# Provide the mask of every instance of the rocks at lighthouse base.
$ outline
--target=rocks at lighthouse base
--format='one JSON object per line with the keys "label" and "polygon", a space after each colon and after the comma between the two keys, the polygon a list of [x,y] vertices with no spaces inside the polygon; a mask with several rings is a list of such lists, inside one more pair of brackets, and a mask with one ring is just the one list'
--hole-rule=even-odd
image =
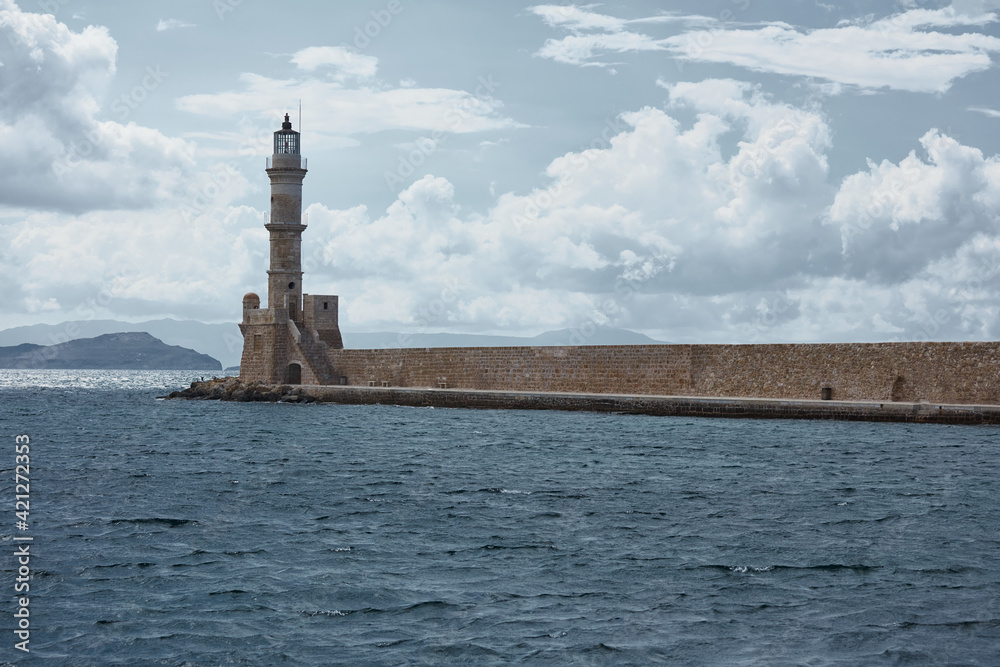
{"label": "rocks at lighthouse base", "polygon": [[254,382],[246,384],[236,377],[226,377],[192,382],[190,388],[173,392],[167,396],[159,398],[198,400],[216,400],[240,402],[256,402],[311,403],[316,401],[300,388],[286,385],[276,386]]}

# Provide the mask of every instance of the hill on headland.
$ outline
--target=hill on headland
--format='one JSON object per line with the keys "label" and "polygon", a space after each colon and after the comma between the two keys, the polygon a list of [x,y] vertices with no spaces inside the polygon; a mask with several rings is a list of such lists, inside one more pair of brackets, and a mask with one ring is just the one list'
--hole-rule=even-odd
{"label": "hill on headland", "polygon": [[68,321],[57,325],[41,324],[16,327],[0,331],[0,346],[16,346],[26,343],[47,346],[52,346],[72,340],[97,337],[106,334],[136,332],[145,332],[169,345],[174,345],[195,350],[221,361],[228,365],[239,363],[243,345],[243,338],[236,323],[220,324],[207,324],[195,321],[182,321],[170,319],[160,319],[141,322],[128,322],[113,320],[84,320]]}
{"label": "hill on headland", "polygon": [[128,370],[222,370],[222,364],[214,358],[183,347],[167,345],[160,340],[145,332],[127,332],[102,335],[94,338],[78,339],[55,345],[45,346],[27,343],[11,347],[0,347],[0,368],[17,369],[105,369]]}

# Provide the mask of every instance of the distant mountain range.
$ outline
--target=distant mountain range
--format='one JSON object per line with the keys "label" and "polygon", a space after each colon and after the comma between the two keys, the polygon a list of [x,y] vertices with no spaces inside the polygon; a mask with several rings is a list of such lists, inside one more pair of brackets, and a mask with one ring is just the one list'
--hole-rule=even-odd
{"label": "distant mountain range", "polygon": [[[17,327],[0,331],[0,346],[18,346],[24,344],[51,346],[72,340],[97,337],[112,333],[145,332],[166,344],[191,349],[219,360],[228,368],[239,364],[243,345],[243,338],[236,323],[222,324],[207,324],[195,321],[177,321],[170,318],[136,323],[130,323],[113,320],[99,320],[66,322],[58,325],[38,325]],[[547,332],[531,337],[441,333],[399,333],[393,332],[343,333],[345,346],[352,349],[371,349],[433,347],[475,347],[591,345],[634,345],[663,343],[647,336],[626,330],[607,327],[597,327],[586,331],[566,329]]]}
{"label": "distant mountain range", "polygon": [[139,370],[222,370],[222,364],[212,357],[178,346],[169,346],[146,332],[128,332],[107,334],[92,338],[78,339],[55,345],[47,346],[26,343],[10,347],[0,347],[0,368],[45,369],[104,369]]}
{"label": "distant mountain range", "polygon": [[511,347],[534,346],[626,345],[663,344],[645,335],[626,330],[606,327],[598,327],[591,331],[585,332],[568,329],[546,332],[533,337],[440,333],[417,333],[411,334],[387,332],[361,333],[343,333],[345,347],[355,349],[413,348],[434,347]]}

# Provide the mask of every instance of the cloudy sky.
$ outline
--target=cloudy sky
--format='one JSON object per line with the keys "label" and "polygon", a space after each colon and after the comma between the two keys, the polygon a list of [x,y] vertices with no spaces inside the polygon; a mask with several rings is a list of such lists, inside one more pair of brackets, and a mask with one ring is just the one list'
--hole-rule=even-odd
{"label": "cloudy sky", "polygon": [[121,0],[0,0],[0,328],[89,318],[239,320],[241,295],[266,290],[268,185],[263,165],[283,113],[302,114],[303,150],[311,168],[304,184],[306,292],[339,294],[344,331],[440,331],[525,334],[610,324],[676,342],[984,340],[1000,338],[1000,0],[853,0],[841,4],[816,0],[633,0],[586,5],[444,0],[307,1],[191,0],[141,3]]}

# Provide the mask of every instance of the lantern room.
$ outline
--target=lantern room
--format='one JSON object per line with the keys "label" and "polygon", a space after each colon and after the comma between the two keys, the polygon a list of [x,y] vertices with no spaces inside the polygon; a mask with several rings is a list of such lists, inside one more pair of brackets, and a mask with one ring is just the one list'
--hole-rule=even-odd
{"label": "lantern room", "polygon": [[300,155],[300,134],[292,129],[292,125],[286,112],[281,130],[274,132],[274,155]]}

